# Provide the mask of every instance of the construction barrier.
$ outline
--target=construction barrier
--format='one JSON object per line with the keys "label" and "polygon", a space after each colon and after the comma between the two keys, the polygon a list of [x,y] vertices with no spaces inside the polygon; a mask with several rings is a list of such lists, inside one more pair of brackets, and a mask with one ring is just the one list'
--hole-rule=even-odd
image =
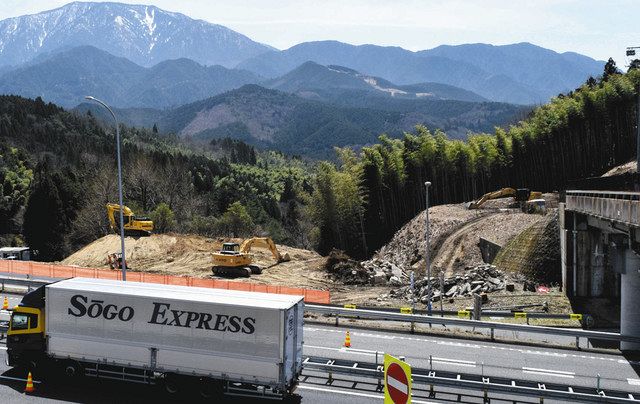
{"label": "construction barrier", "polygon": [[[305,302],[309,303],[330,304],[330,292],[328,291],[259,284],[250,282],[243,282],[215,279],[208,279],[147,273],[143,272],[127,272],[127,281],[201,287],[256,292],[304,296]],[[122,272],[113,270],[51,264],[32,261],[0,260],[0,272],[27,275],[34,277],[66,278],[79,277],[120,280]]]}

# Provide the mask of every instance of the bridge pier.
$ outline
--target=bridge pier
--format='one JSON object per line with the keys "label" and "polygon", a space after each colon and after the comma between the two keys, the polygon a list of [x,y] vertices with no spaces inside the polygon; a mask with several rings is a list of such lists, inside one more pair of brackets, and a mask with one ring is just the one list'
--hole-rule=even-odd
{"label": "bridge pier", "polygon": [[[621,335],[640,336],[640,193],[603,191],[567,191],[565,203],[559,205],[559,215],[563,289],[568,297],[579,297],[582,304],[593,298],[594,303],[601,297],[609,300],[599,302],[602,308],[616,308],[618,301],[620,305],[620,331]],[[622,342],[619,348],[624,351],[640,351],[640,343]],[[604,311],[600,313],[603,319],[615,321],[616,314]]]}
{"label": "bridge pier", "polygon": [[[624,335],[629,335],[640,336],[640,257],[636,252],[631,249],[627,248],[624,254],[624,271],[621,275],[621,305],[620,328],[620,333]],[[621,342],[620,350],[627,351],[640,351],[640,343]]]}

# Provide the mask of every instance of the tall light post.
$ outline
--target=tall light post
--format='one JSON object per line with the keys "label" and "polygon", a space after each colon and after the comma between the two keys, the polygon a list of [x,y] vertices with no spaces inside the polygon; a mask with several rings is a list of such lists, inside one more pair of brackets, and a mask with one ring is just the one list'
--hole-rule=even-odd
{"label": "tall light post", "polygon": [[[636,89],[637,94],[636,95],[636,167],[636,172],[640,173],[640,86],[637,86]],[[627,47],[626,52],[626,57],[636,56],[636,50],[640,48],[640,47]]]}
{"label": "tall light post", "polygon": [[426,244],[426,260],[427,280],[428,278],[427,287],[427,291],[428,305],[427,307],[428,311],[428,315],[431,316],[432,312],[432,292],[431,279],[430,256],[430,248],[429,225],[429,187],[431,186],[431,182],[425,182],[426,194],[426,207],[425,211],[426,221],[426,228],[425,232]]}
{"label": "tall light post", "polygon": [[121,246],[121,258],[122,280],[126,282],[126,269],[125,246],[124,228],[123,207],[122,177],[121,160],[120,141],[119,126],[117,118],[111,108],[104,102],[92,96],[85,96],[85,99],[99,103],[101,105],[109,111],[115,122],[116,133],[117,155],[118,177],[118,183],[119,203],[120,207],[119,211]]}

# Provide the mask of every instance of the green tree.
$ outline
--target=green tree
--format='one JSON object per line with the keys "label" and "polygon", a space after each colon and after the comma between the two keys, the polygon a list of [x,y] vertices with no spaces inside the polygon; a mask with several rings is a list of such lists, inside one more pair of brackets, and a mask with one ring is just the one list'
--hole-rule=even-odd
{"label": "green tree", "polygon": [[618,74],[618,70],[616,64],[616,62],[610,57],[606,63],[604,67],[603,77],[603,81],[607,81],[611,76]]}
{"label": "green tree", "polygon": [[175,224],[174,213],[166,203],[162,202],[153,210],[150,216],[153,221],[154,225],[154,232],[161,233],[165,233],[172,230]]}
{"label": "green tree", "polygon": [[37,172],[26,207],[24,218],[23,233],[29,246],[37,252],[37,259],[44,261],[61,260],[65,255],[65,233],[68,223],[68,219],[65,213],[65,208],[58,188],[46,166]]}
{"label": "green tree", "polygon": [[236,201],[230,205],[219,221],[218,225],[222,233],[232,237],[244,237],[252,234],[255,229],[255,225],[245,206]]}

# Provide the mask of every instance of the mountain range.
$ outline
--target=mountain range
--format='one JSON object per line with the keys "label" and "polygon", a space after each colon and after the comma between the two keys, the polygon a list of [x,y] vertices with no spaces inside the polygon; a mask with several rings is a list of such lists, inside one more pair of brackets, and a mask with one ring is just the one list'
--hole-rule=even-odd
{"label": "mountain range", "polygon": [[335,41],[304,42],[283,51],[274,50],[251,58],[239,64],[239,68],[245,69],[265,77],[277,77],[295,68],[306,61],[312,61],[324,65],[338,65],[348,67],[363,73],[381,77],[399,84],[409,84],[423,82],[437,82],[467,89],[491,100],[524,104],[545,103],[550,97],[572,89],[583,83],[587,78],[601,73],[604,63],[575,53],[559,53],[527,43],[499,46],[476,44],[453,46],[443,46],[415,53],[398,47],[385,47],[373,45],[356,46]]}
{"label": "mountain range", "polygon": [[32,15],[21,16],[0,21],[0,65],[17,66],[31,60],[40,54],[81,45],[92,45],[115,55],[124,57],[142,66],[150,66],[169,59],[188,58],[205,65],[219,64],[230,68],[244,60],[273,49],[223,26],[191,18],[179,13],[169,12],[153,6],[135,5],[107,2],[73,2],[59,8]]}
{"label": "mountain range", "polygon": [[598,76],[602,71],[604,62],[571,52],[559,53],[528,43],[497,46],[482,44],[446,46],[415,52],[396,47],[369,45],[356,46],[336,41],[305,42],[281,51],[257,42],[225,27],[150,6],[102,2],[73,2],[59,8],[32,15],[11,18],[0,21],[0,73],[35,61],[37,57],[85,45],[90,45],[148,68],[168,60],[185,58],[205,66],[216,65],[250,71],[258,77],[273,79],[283,76],[309,61],[325,66],[335,65],[353,69],[363,75],[384,79],[399,85],[412,85],[418,83],[436,83],[449,85],[473,92],[488,100],[522,104],[534,104],[546,102],[550,97],[576,88],[590,76]]}
{"label": "mountain range", "polygon": [[[418,125],[445,130],[451,137],[464,138],[471,131],[492,131],[495,126],[508,125],[523,117],[533,104],[546,102],[551,97],[579,86],[590,76],[602,73],[604,62],[571,52],[560,53],[527,43],[496,46],[484,44],[446,45],[416,52],[400,48],[371,45],[353,45],[335,41],[305,42],[282,51],[260,43],[225,27],[150,6],[102,2],[74,2],[53,10],[0,21],[0,92],[42,98],[71,109],[81,103],[85,95],[94,95],[116,108],[122,121],[135,125],[150,126],[157,124],[162,132],[174,132],[183,137],[205,141],[228,136],[242,139],[252,144],[298,154],[327,157],[334,146],[361,146],[375,142],[382,132],[396,137]],[[101,109],[83,104],[76,109],[102,117]]]}
{"label": "mountain range", "polygon": [[322,66],[310,61],[277,79],[265,80],[246,70],[228,69],[220,65],[204,66],[186,58],[164,61],[148,68],[137,65],[125,58],[112,55],[107,52],[91,46],[81,46],[67,50],[40,55],[34,61],[0,75],[0,93],[20,95],[33,98],[38,96],[70,109],[83,101],[83,97],[88,94],[98,94],[110,105],[123,108],[163,108],[179,106],[216,95],[249,84],[260,84],[265,87],[297,94],[304,98],[363,107],[376,106],[381,103],[392,103],[402,100],[406,104],[411,104],[411,100],[454,100],[482,102],[486,99],[470,91],[438,83],[424,83],[400,86],[381,78],[364,75],[354,70],[338,66]]}
{"label": "mountain range", "polygon": [[[160,132],[176,133],[179,137],[202,141],[230,137],[263,148],[276,149],[287,153],[322,158],[333,158],[333,148],[347,146],[356,148],[374,143],[382,132],[396,137],[420,124],[433,128],[443,128],[450,137],[465,138],[468,132],[487,132],[498,126],[514,123],[514,117],[523,117],[529,110],[512,104],[485,102],[480,103],[449,100],[423,100],[411,102],[407,105],[390,108],[374,108],[352,107],[306,99],[297,95],[251,84],[210,98],[168,110],[144,109],[115,109],[116,113],[122,121],[131,125],[150,127],[155,124]],[[96,105],[84,103],[74,109],[80,113],[91,111],[92,115],[110,122],[103,108]]]}
{"label": "mountain range", "polygon": [[91,46],[82,46],[40,57],[35,61],[20,68],[0,74],[0,93],[20,95],[33,98],[38,96],[70,109],[82,102],[85,95],[94,95],[117,107],[134,107],[163,108],[182,105],[236,88],[246,84],[261,81],[256,75],[247,71],[226,68],[220,65],[204,66],[185,58],[161,62],[149,68],[142,67],[125,58],[112,55],[107,52]]}

